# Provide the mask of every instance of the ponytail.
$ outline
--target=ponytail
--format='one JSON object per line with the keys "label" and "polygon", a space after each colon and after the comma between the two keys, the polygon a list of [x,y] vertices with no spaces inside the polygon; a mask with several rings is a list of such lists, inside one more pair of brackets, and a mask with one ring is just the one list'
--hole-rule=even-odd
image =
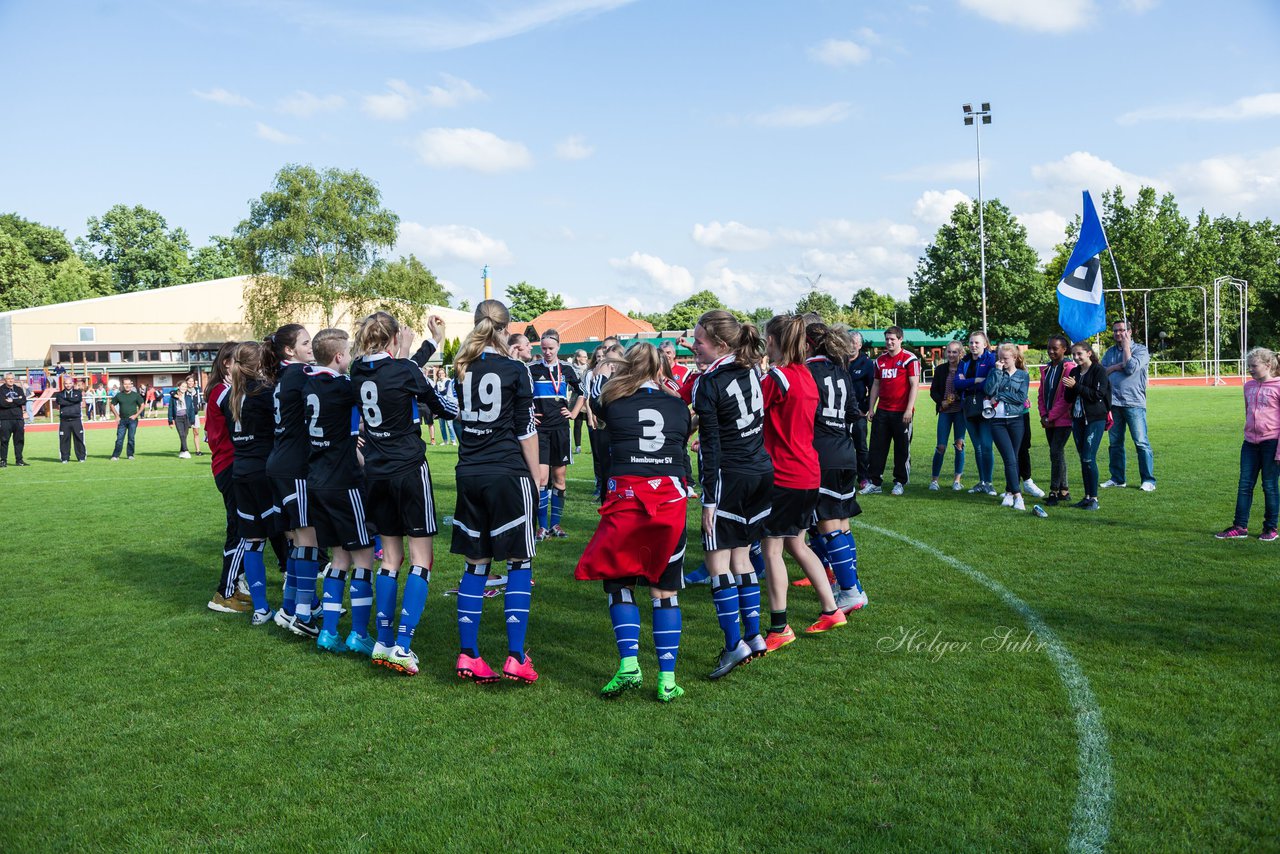
{"label": "ponytail", "polygon": [[226,382],[228,378],[228,368],[224,364],[233,354],[239,342],[225,342],[219,347],[210,371],[210,378],[205,390],[205,396],[207,400],[212,401],[214,388],[221,383]]}
{"label": "ponytail", "polygon": [[728,310],[713,310],[702,314],[697,323],[714,339],[726,346],[734,353],[736,365],[750,368],[758,365],[764,352],[764,343],[757,328],[752,324],[739,322]]}
{"label": "ponytail", "polygon": [[809,323],[806,329],[806,342],[813,355],[826,357],[832,362],[845,367],[852,356],[852,349],[850,341],[845,331],[834,327],[828,327],[824,322]]}
{"label": "ponytail", "polygon": [[501,353],[506,354],[505,335],[510,319],[510,314],[506,306],[498,300],[489,299],[478,303],[474,313],[475,326],[463,341],[453,362],[457,379],[462,380],[470,364],[479,358],[487,347],[492,347]]}
{"label": "ponytail", "polygon": [[766,326],[766,334],[774,339],[779,351],[781,365],[802,363],[806,355],[805,323],[802,317],[795,315],[780,315],[772,318]]}
{"label": "ponytail", "polygon": [[615,366],[614,373],[605,385],[600,395],[601,405],[606,405],[612,401],[632,395],[647,382],[653,382],[665,393],[670,393],[663,381],[665,377],[670,375],[666,368],[665,360],[659,350],[649,342],[639,342],[634,344],[622,354],[608,359],[608,363]]}
{"label": "ponytail", "polygon": [[258,342],[245,342],[235,346],[228,372],[228,378],[230,389],[229,408],[233,421],[239,421],[241,413],[241,401],[247,392],[248,386],[252,381],[264,379],[262,372],[263,357],[272,358],[273,354]]}
{"label": "ponytail", "polygon": [[362,356],[392,350],[400,331],[400,325],[392,315],[383,310],[372,314],[361,321],[356,331],[354,340],[355,356]]}

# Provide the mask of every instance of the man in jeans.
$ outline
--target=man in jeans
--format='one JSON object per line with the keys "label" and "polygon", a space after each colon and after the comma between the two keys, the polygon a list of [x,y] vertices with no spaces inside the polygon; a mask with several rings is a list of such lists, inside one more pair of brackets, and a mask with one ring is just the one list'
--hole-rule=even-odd
{"label": "man in jeans", "polygon": [[911,427],[920,378],[920,361],[915,355],[902,349],[902,328],[892,326],[885,330],[886,351],[876,358],[868,409],[872,410],[870,460],[870,483],[861,490],[861,494],[876,494],[880,492],[891,442],[894,456],[892,495],[901,496],[909,479]]}
{"label": "man in jeans", "polygon": [[129,460],[134,459],[136,430],[141,413],[145,403],[144,398],[134,390],[134,385],[132,379],[123,379],[123,390],[115,395],[111,400],[111,407],[118,417],[117,436],[111,461],[118,461],[127,436],[127,451]]}
{"label": "man in jeans", "polygon": [[1109,445],[1109,478],[1100,488],[1123,487],[1127,486],[1124,438],[1127,427],[1137,451],[1141,489],[1148,493],[1156,489],[1153,467],[1153,453],[1149,443],[1146,410],[1147,370],[1150,358],[1146,346],[1132,341],[1130,325],[1125,321],[1116,321],[1113,325],[1114,345],[1105,352],[1101,363],[1105,370],[1112,389],[1112,413],[1113,424],[1108,433]]}

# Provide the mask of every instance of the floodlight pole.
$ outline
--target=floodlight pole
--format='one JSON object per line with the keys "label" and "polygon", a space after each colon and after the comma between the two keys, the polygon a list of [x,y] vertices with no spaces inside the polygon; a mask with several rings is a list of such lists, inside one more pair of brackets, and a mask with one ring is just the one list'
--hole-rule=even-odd
{"label": "floodlight pole", "polygon": [[962,105],[965,125],[975,126],[978,180],[978,197],[980,261],[981,294],[982,306],[982,329],[984,336],[989,336],[987,318],[987,293],[985,277],[985,237],[984,214],[982,196],[981,146],[980,137],[980,128],[982,124],[990,124],[992,120],[990,102],[981,102],[981,110],[973,110],[970,104]]}

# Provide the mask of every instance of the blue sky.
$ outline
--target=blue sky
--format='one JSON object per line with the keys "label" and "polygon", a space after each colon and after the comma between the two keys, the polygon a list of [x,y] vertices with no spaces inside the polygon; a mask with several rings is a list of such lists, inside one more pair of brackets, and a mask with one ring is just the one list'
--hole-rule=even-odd
{"label": "blue sky", "polygon": [[0,136],[0,207],[80,235],[86,219],[122,202],[155,208],[199,243],[232,230],[285,162],[360,169],[379,183],[385,204],[403,218],[398,252],[415,252],[461,297],[475,301],[486,262],[499,289],[520,279],[563,293],[570,302],[656,310],[705,287],[740,307],[790,307],[812,279],[842,300],[865,285],[903,297],[917,257],[956,201],[977,193],[973,129],[962,126],[960,104],[990,100],[995,122],[983,132],[984,196],[1000,198],[1022,219],[1037,250],[1047,255],[1078,208],[1081,190],[1147,184],[1175,191],[1184,211],[1280,218],[1280,9],[1275,0],[923,0],[919,2],[676,2],[661,0],[532,0],[528,2],[152,2],[56,3],[0,0],[0,66],[6,85],[6,128]]}

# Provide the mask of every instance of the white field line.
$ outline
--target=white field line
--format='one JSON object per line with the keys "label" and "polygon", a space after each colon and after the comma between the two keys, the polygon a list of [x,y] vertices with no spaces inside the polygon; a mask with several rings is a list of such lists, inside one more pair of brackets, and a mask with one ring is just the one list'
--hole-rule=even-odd
{"label": "white field line", "polygon": [[994,593],[1007,605],[1019,614],[1042,643],[1066,690],[1077,730],[1079,779],[1067,847],[1070,852],[1102,852],[1108,840],[1114,786],[1108,736],[1096,698],[1076,659],[1035,610],[1001,583],[936,548],[895,531],[859,522],[856,527],[905,543],[938,559]]}

